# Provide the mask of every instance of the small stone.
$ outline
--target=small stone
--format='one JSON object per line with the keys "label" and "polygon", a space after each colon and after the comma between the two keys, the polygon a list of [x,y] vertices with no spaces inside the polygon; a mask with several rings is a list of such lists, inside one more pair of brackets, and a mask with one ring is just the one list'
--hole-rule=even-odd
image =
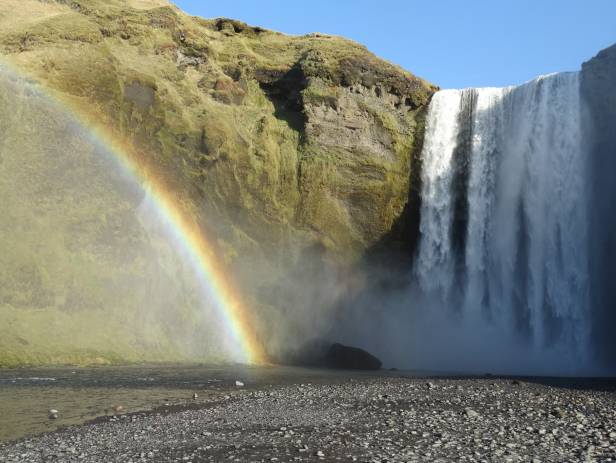
{"label": "small stone", "polygon": [[245,385],[242,381],[236,380],[235,383],[236,387],[244,387]]}
{"label": "small stone", "polygon": [[115,413],[120,413],[124,411],[124,407],[121,405],[119,404],[117,404],[113,406],[112,409]]}
{"label": "small stone", "polygon": [[325,456],[324,452],[323,452],[319,450],[319,451],[316,452],[316,456],[320,458],[324,458]]}
{"label": "small stone", "polygon": [[198,394],[196,393],[193,394],[193,399],[197,399],[198,398]]}
{"label": "small stone", "polygon": [[465,408],[464,413],[468,418],[475,418],[479,416],[479,413],[474,410],[470,408]]}

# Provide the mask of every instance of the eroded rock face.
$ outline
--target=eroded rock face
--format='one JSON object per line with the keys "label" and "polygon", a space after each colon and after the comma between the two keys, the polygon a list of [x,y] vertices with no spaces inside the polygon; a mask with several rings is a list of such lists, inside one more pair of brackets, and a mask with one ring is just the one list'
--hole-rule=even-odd
{"label": "eroded rock face", "polygon": [[[336,87],[335,98],[327,101],[309,100],[305,103],[306,126],[305,133],[308,149],[318,153],[337,156],[334,163],[335,177],[328,181],[328,199],[337,202],[348,217],[349,236],[356,239],[360,248],[371,244],[390,230],[394,222],[400,215],[408,199],[408,185],[412,163],[412,152],[415,147],[415,120],[416,112],[403,102],[404,98],[383,89],[379,86],[366,87],[360,83],[347,87]],[[311,79],[306,92],[310,92],[315,88],[320,89],[328,85],[320,79]]]}
{"label": "eroded rock face", "polygon": [[[299,209],[296,217],[299,226],[306,227],[318,233],[326,247],[336,252],[344,249],[346,256],[357,256],[388,233],[408,202],[410,172],[418,169],[413,162],[421,144],[425,111],[434,88],[367,53],[360,58],[336,60],[332,71],[332,57],[317,49],[308,50],[289,70],[281,74],[260,70],[256,75],[261,87],[276,107],[275,115],[299,133],[298,162]],[[330,37],[315,36],[331,40],[341,40]]]}
{"label": "eroded rock face", "polygon": [[582,70],[582,92],[588,113],[588,126],[585,131],[589,135],[587,141],[589,149],[589,164],[591,179],[591,185],[589,209],[591,218],[592,235],[597,238],[592,242],[591,263],[593,308],[596,312],[593,330],[601,360],[612,367],[616,362],[616,339],[613,328],[616,324],[616,292],[613,282],[613,276],[616,272],[616,185],[615,176],[616,170],[616,85],[616,44],[584,63]]}
{"label": "eroded rock face", "polygon": [[[378,59],[362,46],[344,39],[320,34],[291,37],[228,19],[207,20],[191,17],[162,0],[52,2],[6,0],[0,4],[0,56],[22,75],[35,80],[82,117],[98,122],[138,153],[139,161],[155,168],[184,209],[208,233],[220,261],[257,315],[255,324],[271,353],[280,355],[290,343],[300,343],[322,331],[341,297],[360,285],[362,280],[349,270],[370,248],[381,243],[414,203],[409,201],[410,179],[419,173],[413,157],[420,148],[424,114],[435,87],[397,67]],[[69,287],[69,271],[57,273],[52,286],[44,276],[39,282],[41,298],[32,300],[29,316],[43,320],[47,310],[61,310],[58,288]],[[155,354],[134,342],[112,357],[156,360],[167,347],[171,333],[161,328]],[[96,291],[98,315],[107,310],[101,274],[93,264],[88,282]],[[0,283],[18,280],[28,256],[14,254],[14,263],[0,271]],[[79,214],[93,213],[98,217],[113,217],[104,202],[91,198],[99,209],[86,212],[79,201],[69,201]],[[83,357],[106,358],[98,345],[69,345],[62,350],[79,349]],[[40,261],[34,274],[53,274],[53,262]],[[108,262],[106,248],[95,248],[92,262]],[[12,364],[30,360],[27,346],[11,359]],[[0,296],[0,310],[13,317],[13,304]],[[120,339],[140,322],[135,319],[115,333]],[[122,308],[123,313],[137,312],[138,297]],[[178,309],[169,300],[166,311],[171,314]],[[94,309],[75,303],[73,311]],[[80,300],[92,299],[87,288]]]}

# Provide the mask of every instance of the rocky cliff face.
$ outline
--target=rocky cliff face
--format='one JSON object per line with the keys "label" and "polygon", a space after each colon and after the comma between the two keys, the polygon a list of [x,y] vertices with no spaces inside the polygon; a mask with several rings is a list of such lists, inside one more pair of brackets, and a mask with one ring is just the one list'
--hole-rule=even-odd
{"label": "rocky cliff face", "polygon": [[[86,0],[70,1],[7,0],[0,5],[0,52],[3,60],[85,116],[105,126],[141,153],[142,159],[166,177],[180,203],[216,241],[217,251],[263,323],[259,328],[270,341],[272,352],[296,337],[309,337],[321,328],[320,312],[336,304],[347,267],[361,259],[367,251],[389,239],[392,229],[409,219],[405,211],[415,207],[410,180],[418,172],[414,156],[418,153],[427,105],[436,87],[374,56],[362,46],[342,38],[319,34],[291,37],[227,19],[208,20],[188,16],[163,0]],[[139,227],[138,199],[103,198],[112,187],[84,189],[64,203],[37,224],[38,232],[31,237],[14,233],[22,213],[9,222],[11,203],[5,202],[6,215],[1,220],[0,250],[12,249],[11,262],[4,262],[0,278],[0,313],[8,322],[0,325],[3,352],[13,352],[5,364],[60,361],[76,350],[81,358],[122,359],[203,358],[200,350],[176,348],[170,340],[194,326],[187,317],[182,328],[155,314],[186,312],[189,301],[167,300],[153,312],[151,334],[138,332],[139,317],[122,318],[118,325],[94,323],[90,340],[69,341],[73,321],[82,314],[84,326],[94,312],[100,318],[112,305],[118,313],[141,313],[144,298],[123,298],[123,304],[109,298],[103,289],[114,271],[145,263],[146,249],[158,243]],[[95,243],[94,232],[116,220],[115,233],[106,234],[107,247],[89,247],[89,268],[75,260],[33,259],[31,249],[44,244],[47,231],[58,234],[53,255],[70,255],[81,239]],[[15,143],[6,113],[11,111],[7,95],[0,124],[6,152],[0,153],[0,174],[12,179],[19,162],[3,163],[10,138],[12,153],[22,151],[27,134]],[[125,238],[140,244],[128,264],[111,261],[108,254]],[[41,295],[15,303],[19,284],[29,288],[36,279]],[[62,316],[54,342],[38,341],[42,329]],[[80,296],[67,306],[67,287],[80,287]],[[57,217],[70,206],[61,221],[73,234],[59,232]],[[53,160],[45,156],[39,165],[43,171],[53,166]],[[148,293],[148,286],[137,277],[133,287]],[[156,349],[140,340],[149,336],[157,338]],[[28,201],[46,193],[32,187]],[[120,346],[109,355],[102,346]],[[85,217],[91,217],[91,227],[82,227]],[[311,312],[310,322],[296,315]],[[13,126],[23,126],[25,121],[13,118]],[[272,334],[285,331],[284,339]]]}
{"label": "rocky cliff face", "polygon": [[616,271],[616,195],[616,183],[614,175],[616,171],[616,94],[616,45],[602,51],[582,66],[582,93],[588,110],[587,144],[589,148],[589,166],[592,186],[589,207],[591,218],[590,226],[594,237],[591,261],[593,307],[595,311],[593,332],[598,350],[604,362],[609,365],[614,365],[616,361],[616,337],[613,332],[616,321],[616,293],[613,282],[613,276]]}

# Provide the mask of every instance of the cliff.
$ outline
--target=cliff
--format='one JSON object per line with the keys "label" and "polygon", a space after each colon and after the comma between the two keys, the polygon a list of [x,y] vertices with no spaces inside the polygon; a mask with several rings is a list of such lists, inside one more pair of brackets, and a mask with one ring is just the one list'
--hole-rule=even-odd
{"label": "cliff", "polygon": [[[189,16],[163,0],[83,0],[69,1],[7,0],[0,3],[0,52],[3,61],[90,120],[104,126],[133,148],[171,184],[175,197],[213,239],[217,253],[261,322],[258,328],[276,353],[291,339],[312,337],[327,321],[322,315],[336,305],[341,289],[350,285],[348,271],[374,247],[390,246],[395,230],[407,231],[417,171],[416,158],[421,143],[425,111],[435,87],[400,68],[377,58],[358,43],[328,35],[288,36],[228,19],[208,20]],[[203,335],[192,308],[196,294],[164,247],[164,239],[147,231],[141,211],[143,200],[96,159],[96,146],[68,132],[57,110],[34,102],[25,110],[16,109],[32,95],[18,96],[13,82],[3,87],[0,115],[0,168],[3,201],[0,223],[0,364],[143,360],[209,359],[211,345],[200,340]],[[88,159],[67,153],[66,144],[85,143]],[[306,326],[305,312],[314,320]]]}
{"label": "cliff", "polygon": [[589,149],[589,170],[591,190],[589,194],[589,202],[590,228],[593,238],[591,254],[591,292],[593,313],[593,337],[598,355],[603,363],[612,367],[616,361],[616,338],[613,331],[616,321],[616,311],[614,306],[616,299],[613,277],[616,271],[616,204],[614,200],[616,196],[616,184],[614,180],[616,168],[616,95],[614,89],[616,82],[616,44],[602,51],[595,57],[583,64],[581,90],[587,113],[585,132],[587,136],[586,143]]}

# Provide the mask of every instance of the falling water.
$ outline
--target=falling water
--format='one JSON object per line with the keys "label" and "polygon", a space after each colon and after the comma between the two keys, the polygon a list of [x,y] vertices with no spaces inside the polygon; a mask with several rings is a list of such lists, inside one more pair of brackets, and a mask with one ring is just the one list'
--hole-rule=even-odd
{"label": "falling water", "polygon": [[[530,357],[552,352],[581,363],[585,356],[589,332],[588,271],[585,163],[581,128],[580,81],[578,72],[547,75],[517,87],[441,91],[435,95],[430,107],[423,153],[421,235],[414,273],[421,292],[431,301],[430,310],[451,311],[460,320],[473,320],[474,338],[481,339],[483,330],[495,330],[531,348]],[[486,341],[485,350],[493,349]]]}

